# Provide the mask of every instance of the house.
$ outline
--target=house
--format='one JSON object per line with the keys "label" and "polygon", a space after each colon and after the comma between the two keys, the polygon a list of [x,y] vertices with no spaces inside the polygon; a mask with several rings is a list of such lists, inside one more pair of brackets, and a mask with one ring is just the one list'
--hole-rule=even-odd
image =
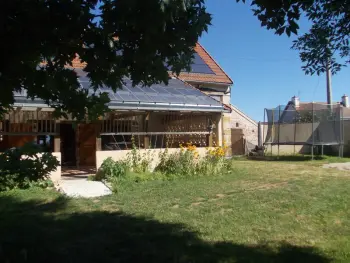
{"label": "house", "polygon": [[[115,92],[107,87],[100,87],[100,92],[107,92],[111,100],[108,106],[111,110],[94,122],[82,122],[77,124],[71,119],[54,119],[53,110],[40,99],[29,100],[25,90],[15,94],[14,110],[5,115],[0,122],[0,151],[13,147],[18,147],[27,142],[34,142],[40,144],[48,151],[52,152],[60,161],[62,167],[94,167],[99,168],[105,158],[111,157],[115,159],[125,158],[133,145],[140,149],[152,149],[156,158],[158,150],[167,147],[171,149],[178,149],[180,144],[191,143],[197,146],[200,152],[205,153],[205,147],[220,146],[225,142],[231,145],[231,122],[230,89],[233,82],[229,77],[201,45],[197,43],[194,62],[191,67],[191,72],[183,72],[177,77],[172,77],[169,81],[169,85],[158,84],[147,87],[137,86],[133,87],[130,80],[125,77],[123,88]],[[82,88],[90,89],[90,83],[83,69],[85,65],[76,58],[73,62],[73,67],[79,78]],[[59,180],[60,168],[55,175],[53,180]]]}

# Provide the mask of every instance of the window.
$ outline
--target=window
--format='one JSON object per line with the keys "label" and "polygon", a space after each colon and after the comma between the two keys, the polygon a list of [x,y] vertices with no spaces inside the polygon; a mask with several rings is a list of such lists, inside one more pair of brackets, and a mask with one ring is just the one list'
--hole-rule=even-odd
{"label": "window", "polygon": [[237,129],[239,127],[239,123],[237,121],[236,126]]}

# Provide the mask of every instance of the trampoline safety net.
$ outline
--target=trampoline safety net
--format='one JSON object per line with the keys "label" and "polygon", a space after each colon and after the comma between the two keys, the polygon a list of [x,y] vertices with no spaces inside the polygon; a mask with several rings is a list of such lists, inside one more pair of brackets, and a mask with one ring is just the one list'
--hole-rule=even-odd
{"label": "trampoline safety net", "polygon": [[276,145],[309,145],[313,146],[322,145],[343,145],[344,141],[343,131],[344,126],[343,121],[343,111],[342,106],[338,104],[334,105],[314,103],[307,103],[296,107],[293,105],[283,106],[279,106],[273,109],[265,109],[265,113],[264,122],[267,127],[265,126],[264,132],[265,144]]}

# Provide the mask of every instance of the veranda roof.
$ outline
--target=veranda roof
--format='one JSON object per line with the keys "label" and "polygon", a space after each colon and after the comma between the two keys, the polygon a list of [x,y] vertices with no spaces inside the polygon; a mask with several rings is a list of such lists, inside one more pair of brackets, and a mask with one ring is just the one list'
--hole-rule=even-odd
{"label": "veranda roof", "polygon": [[[100,87],[97,92],[103,92],[107,93],[110,99],[108,106],[110,109],[121,110],[151,110],[174,111],[189,111],[212,112],[219,112],[230,111],[223,104],[190,85],[176,78],[170,79],[168,85],[162,84],[155,84],[149,87],[145,87],[140,85],[133,87],[130,79],[124,78],[123,83],[123,87],[115,92],[110,87]],[[15,93],[15,106],[42,107],[49,107],[40,99],[28,99],[25,89],[20,93]],[[74,69],[77,73],[82,88],[87,90],[91,94],[95,92],[90,86],[90,81],[83,70],[79,69]]]}

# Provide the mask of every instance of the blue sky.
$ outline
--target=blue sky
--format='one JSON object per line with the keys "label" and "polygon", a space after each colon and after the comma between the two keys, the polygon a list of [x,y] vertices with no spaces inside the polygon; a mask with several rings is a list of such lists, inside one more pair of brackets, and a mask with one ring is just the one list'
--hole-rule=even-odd
{"label": "blue sky", "polygon": [[[232,104],[237,106],[255,120],[263,120],[263,108],[270,108],[285,104],[295,95],[299,95],[301,101],[326,101],[326,76],[306,76],[301,69],[301,63],[297,51],[291,50],[292,39],[285,36],[277,36],[273,32],[260,27],[260,22],[253,14],[248,4],[236,3],[236,0],[206,0],[208,10],[213,16],[213,21],[208,33],[203,36],[200,42],[234,81],[231,98]],[[350,95],[350,68],[346,68],[333,77],[333,101],[340,101],[341,96],[345,94]],[[307,29],[307,24],[304,20],[301,25],[302,29]]]}

